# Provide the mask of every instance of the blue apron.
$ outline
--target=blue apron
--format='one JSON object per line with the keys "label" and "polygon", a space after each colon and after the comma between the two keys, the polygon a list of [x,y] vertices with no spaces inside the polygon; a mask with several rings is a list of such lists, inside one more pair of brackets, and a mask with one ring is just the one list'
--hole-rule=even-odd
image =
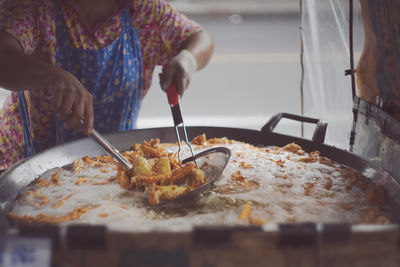
{"label": "blue apron", "polygon": [[[142,61],[139,38],[136,30],[132,25],[128,11],[124,9],[121,14],[121,22],[122,28],[120,36],[104,49],[76,49],[72,43],[58,2],[56,0],[56,36],[57,40],[56,59],[56,64],[65,70],[73,74],[93,96],[94,122],[94,128],[101,133],[130,130],[134,129],[141,103],[142,95]],[[49,128],[48,135],[44,140],[33,140],[31,135],[29,117],[27,111],[26,102],[23,92],[19,92],[19,99],[21,118],[23,124],[25,157],[31,156],[35,153],[53,146],[84,137],[84,134],[73,129],[64,129],[62,120],[58,120],[54,114]]]}

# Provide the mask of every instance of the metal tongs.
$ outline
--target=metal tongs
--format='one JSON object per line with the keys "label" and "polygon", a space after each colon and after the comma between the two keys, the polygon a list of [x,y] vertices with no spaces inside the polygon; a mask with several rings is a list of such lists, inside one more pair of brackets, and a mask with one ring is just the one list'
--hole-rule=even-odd
{"label": "metal tongs", "polygon": [[[88,136],[90,137],[98,144],[111,156],[123,166],[128,171],[132,170],[133,166],[132,165],[119,151],[98,132],[94,129],[92,129],[92,133]],[[81,128],[83,128],[83,124],[81,121]]]}
{"label": "metal tongs", "polygon": [[[188,139],[186,128],[184,124],[180,107],[178,97],[178,92],[175,84],[173,82],[167,90],[168,101],[170,105],[174,122],[175,132],[176,130],[176,135],[178,143],[178,160],[181,161],[181,158],[180,153],[182,148],[180,135],[179,132],[178,126],[181,125],[184,133],[184,141],[188,146],[190,150],[192,157],[195,158],[195,155],[193,150]],[[195,160],[193,162],[197,164]]]}

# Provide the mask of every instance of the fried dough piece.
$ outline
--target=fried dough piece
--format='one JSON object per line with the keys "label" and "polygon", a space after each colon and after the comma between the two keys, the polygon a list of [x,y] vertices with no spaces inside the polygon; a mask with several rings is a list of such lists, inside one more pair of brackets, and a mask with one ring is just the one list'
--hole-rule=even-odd
{"label": "fried dough piece", "polygon": [[318,151],[314,151],[310,153],[309,153],[308,157],[305,157],[298,160],[296,161],[307,163],[314,163],[319,161],[320,156],[320,152]]}
{"label": "fried dough piece", "polygon": [[147,159],[144,158],[139,156],[134,160],[132,164],[133,172],[133,176],[148,175],[152,174],[152,167],[150,163]]}
{"label": "fried dough piece", "polygon": [[248,223],[252,225],[257,225],[261,226],[267,223],[267,221],[256,215],[253,215],[251,212],[251,207],[250,202],[246,202],[245,206],[242,209],[238,218],[240,220],[246,220],[247,218]]}
{"label": "fried dough piece", "polygon": [[161,158],[151,159],[150,158],[150,162],[152,166],[152,171],[156,173],[163,174],[169,176],[171,175],[171,172],[170,161],[168,157],[159,157]]}
{"label": "fried dough piece", "polygon": [[133,187],[133,186],[130,182],[130,177],[129,177],[127,172],[125,168],[121,166],[119,166],[117,170],[116,180],[119,185],[123,188],[128,189],[132,189]]}
{"label": "fried dough piece", "polygon": [[41,213],[35,216],[31,216],[25,215],[21,216],[11,212],[7,215],[9,219],[16,222],[32,224],[32,223],[45,224],[53,224],[60,223],[68,221],[77,220],[90,209],[86,207],[76,207],[75,209],[70,212],[66,215],[62,216],[54,216],[43,214]]}
{"label": "fried dough piece", "polygon": [[132,171],[127,172],[124,167],[120,166],[117,171],[116,181],[124,188],[129,189],[138,188],[142,186],[142,184],[131,183],[131,179],[138,177],[151,177],[156,176],[161,178],[165,176],[171,176],[170,161],[168,157],[155,158],[147,159],[141,156],[137,156],[132,163]]}
{"label": "fried dough piece", "polygon": [[221,137],[223,138],[211,138],[206,141],[210,144],[228,144],[233,142],[233,141],[225,137]]}
{"label": "fried dough piece", "polygon": [[55,172],[55,173],[51,175],[51,183],[54,185],[59,185],[60,183],[60,178],[59,171]]}
{"label": "fried dough piece", "polygon": [[304,155],[305,153],[305,152],[300,145],[299,145],[295,143],[291,143],[286,145],[282,148],[282,150],[287,151],[300,155]]}
{"label": "fried dough piece", "polygon": [[206,142],[206,135],[204,134],[203,134],[196,136],[191,142],[192,144],[201,146],[202,144],[203,146]]}
{"label": "fried dough piece", "polygon": [[241,220],[248,219],[249,215],[250,217],[251,209],[250,203],[248,200],[245,205],[241,211],[239,216],[238,219]]}
{"label": "fried dough piece", "polygon": [[156,205],[164,201],[175,199],[188,191],[190,191],[190,187],[173,185],[163,186],[153,185],[146,190],[149,195],[149,201],[151,205]]}
{"label": "fried dough piece", "polygon": [[194,163],[188,163],[181,168],[177,169],[173,171],[172,175],[169,176],[164,174],[148,175],[144,175],[132,177],[130,183],[137,188],[149,186],[154,184],[157,185],[167,185],[174,184],[178,185],[186,182],[190,186],[199,186],[205,183],[204,178],[204,173],[200,170],[197,167]]}
{"label": "fried dough piece", "polygon": [[163,156],[164,152],[162,147],[159,146],[160,140],[158,139],[151,139],[150,142],[144,141],[143,144],[140,145],[140,150],[142,151],[145,158],[158,158],[162,156]]}

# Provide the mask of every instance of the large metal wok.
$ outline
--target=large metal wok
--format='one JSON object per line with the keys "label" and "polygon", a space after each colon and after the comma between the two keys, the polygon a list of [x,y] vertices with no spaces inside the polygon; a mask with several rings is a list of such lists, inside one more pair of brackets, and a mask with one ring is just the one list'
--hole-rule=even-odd
{"label": "large metal wok", "polygon": [[[393,177],[387,172],[361,157],[346,151],[324,144],[323,145],[327,124],[319,120],[285,113],[279,113],[271,118],[260,131],[236,128],[212,127],[188,127],[189,140],[198,135],[205,133],[207,138],[218,137],[225,137],[258,145],[268,146],[272,145],[277,146],[282,146],[292,142],[299,144],[305,151],[310,152],[316,150],[320,150],[321,154],[341,164],[352,167],[362,173],[366,172],[375,174],[372,177],[379,183],[385,186],[388,191],[390,198],[395,206],[400,206],[400,177]],[[65,144],[42,152],[30,158],[24,159],[5,172],[0,177],[0,215],[8,211],[21,189],[47,170],[66,165],[83,156],[94,156],[105,153],[93,140],[87,138],[81,140]],[[175,132],[174,128],[150,128],[110,134],[106,135],[107,139],[118,149],[122,151],[129,149],[133,143],[140,143],[144,140],[148,140],[152,138],[158,138],[163,142],[176,142]],[[282,118],[316,124],[316,128],[313,136],[311,140],[280,134],[273,131]]]}

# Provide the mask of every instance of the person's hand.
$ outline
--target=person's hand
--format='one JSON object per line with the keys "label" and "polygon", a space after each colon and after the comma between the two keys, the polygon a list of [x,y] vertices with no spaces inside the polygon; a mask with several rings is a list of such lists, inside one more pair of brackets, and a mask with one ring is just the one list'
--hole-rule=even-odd
{"label": "person's hand", "polygon": [[177,55],[167,62],[167,64],[163,66],[162,72],[160,75],[160,83],[162,90],[167,91],[171,84],[175,83],[178,93],[182,97],[184,92],[187,88],[189,84],[192,73],[197,70],[197,64],[196,60],[192,54],[187,50],[181,50]]}
{"label": "person's hand", "polygon": [[52,102],[54,109],[57,113],[59,119],[66,120],[64,127],[67,128],[75,128],[80,131],[80,122],[83,121],[83,125],[85,134],[90,134],[92,130],[94,117],[93,110],[92,96],[74,76],[68,72],[57,68],[49,83],[48,87],[52,95],[53,102]]}
{"label": "person's hand", "polygon": [[49,89],[51,95],[53,108],[58,114],[58,118],[66,120],[65,127],[81,129],[80,121],[83,120],[85,134],[90,134],[93,126],[93,115],[92,96],[74,76],[68,72],[51,64],[43,62],[31,56],[24,53],[22,46],[19,41],[10,34],[0,30],[0,83],[1,87],[14,91],[19,91],[41,89]]}

